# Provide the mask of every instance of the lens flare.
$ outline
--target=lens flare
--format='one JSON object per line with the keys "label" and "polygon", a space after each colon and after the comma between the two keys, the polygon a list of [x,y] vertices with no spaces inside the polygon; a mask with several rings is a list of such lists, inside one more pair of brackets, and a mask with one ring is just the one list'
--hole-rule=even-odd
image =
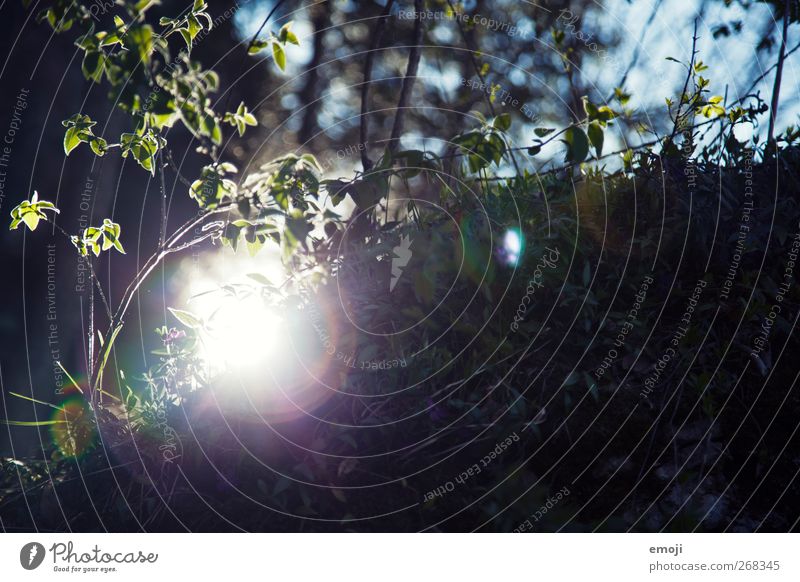
{"label": "lens flare", "polygon": [[55,422],[50,429],[52,438],[62,455],[76,457],[93,447],[96,431],[91,412],[85,401],[80,397],[73,397],[64,402],[54,413],[51,419]]}
{"label": "lens flare", "polygon": [[508,229],[503,236],[502,246],[498,250],[499,258],[508,265],[515,266],[519,263],[524,247],[524,242],[523,235],[517,229]]}
{"label": "lens flare", "polygon": [[281,335],[282,320],[258,295],[244,298],[225,298],[209,319],[207,328],[202,335],[203,357],[210,366],[220,369],[228,367],[243,370],[256,368],[268,362],[275,355],[276,339]]}

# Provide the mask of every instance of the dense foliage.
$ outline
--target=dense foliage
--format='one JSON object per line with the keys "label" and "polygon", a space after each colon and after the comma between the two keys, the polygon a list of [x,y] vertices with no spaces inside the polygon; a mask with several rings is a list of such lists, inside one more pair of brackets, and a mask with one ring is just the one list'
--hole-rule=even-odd
{"label": "dense foliage", "polygon": [[[768,507],[728,487],[732,474],[759,483],[765,472],[792,475],[770,464],[792,438],[790,418],[800,406],[796,393],[769,390],[794,380],[784,361],[792,354],[796,308],[775,312],[776,301],[796,304],[796,289],[783,290],[785,268],[798,249],[800,132],[792,126],[765,141],[737,138],[740,126],[759,127],[770,107],[756,94],[734,102],[717,93],[696,53],[672,63],[687,75],[682,92],[664,97],[667,132],[620,151],[609,151],[610,133],[638,119],[622,86],[606,104],[581,96],[582,111],[561,127],[537,126],[529,142],[519,145],[513,115],[497,112],[492,91],[441,150],[404,149],[398,134],[353,177],[327,179],[321,162],[309,153],[289,153],[244,175],[224,157],[226,132],[242,135],[258,125],[255,111],[222,97],[218,75],[191,58],[195,41],[213,26],[214,16],[202,0],[175,17],[150,18],[152,3],[125,0],[99,28],[88,3],[56,0],[39,15],[57,32],[76,36],[86,80],[108,87],[110,99],[129,116],[130,128],[119,136],[102,135],[88,111],[65,120],[64,152],[88,146],[96,156],[127,155],[153,177],[176,171],[168,156],[170,132],[182,127],[196,139],[205,164],[199,176],[183,178],[200,212],[171,233],[163,214],[159,247],[141,266],[118,305],[111,305],[92,270],[94,310],[88,336],[91,369],[49,421],[10,420],[49,428],[48,460],[6,460],[0,502],[4,522],[60,525],[62,516],[72,529],[419,530],[515,530],[541,506],[536,529],[753,529]],[[125,336],[126,315],[139,288],[165,261],[211,241],[216,252],[257,252],[279,247],[287,282],[282,286],[253,271],[250,285],[220,283],[219,294],[271,306],[287,316],[279,342],[296,346],[294,366],[310,370],[327,395],[316,401],[314,386],[297,389],[310,397],[309,414],[284,426],[270,417],[270,399],[246,387],[292,385],[294,374],[273,363],[249,375],[208,364],[203,347],[216,324],[174,304],[168,322],[149,338],[153,364],[146,370],[121,369],[113,356]],[[77,233],[62,231],[90,267],[103,251],[125,252],[120,224],[108,219]],[[287,67],[285,46],[300,43],[289,23],[269,33],[269,18],[243,51],[244,60],[268,52],[279,70]],[[58,225],[57,209],[41,191],[13,209],[11,228]],[[800,509],[789,492],[784,513],[770,515],[765,528],[791,529]],[[771,323],[764,350],[738,338],[757,337],[766,320]],[[542,170],[539,161],[553,144],[561,144],[557,159]],[[797,483],[773,481],[761,487],[797,492]],[[556,48],[567,41],[561,22],[551,30]],[[394,126],[402,127],[403,107],[397,108]]]}

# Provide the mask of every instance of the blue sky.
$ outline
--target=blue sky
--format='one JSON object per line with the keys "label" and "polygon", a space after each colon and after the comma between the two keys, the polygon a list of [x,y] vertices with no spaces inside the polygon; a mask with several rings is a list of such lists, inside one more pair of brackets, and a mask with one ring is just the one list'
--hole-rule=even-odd
{"label": "blue sky", "polygon": [[[722,1],[704,3],[698,0],[609,0],[597,3],[584,17],[583,33],[595,33],[592,42],[615,34],[620,40],[619,45],[609,53],[605,63],[594,54],[585,60],[585,77],[596,86],[598,94],[606,96],[620,80],[638,49],[639,53],[636,65],[629,74],[626,86],[633,95],[632,106],[662,106],[665,97],[678,91],[686,74],[682,67],[665,59],[670,56],[684,61],[689,58],[694,18],[698,18],[700,58],[710,67],[702,76],[711,79],[711,94],[727,95],[729,100],[744,94],[753,80],[776,62],[777,51],[757,53],[756,46],[772,19],[769,6],[756,4],[746,11],[736,4],[726,8]],[[797,123],[800,110],[798,84],[799,50],[785,62],[777,128]],[[254,33],[273,5],[273,0],[251,0],[237,13],[235,22],[243,39]],[[433,68],[423,57],[420,74],[439,86],[446,96],[459,89],[460,79]],[[309,41],[299,47],[289,47],[287,78],[299,73],[310,58]],[[285,14],[276,24],[294,20],[294,29],[301,39],[306,38],[311,31],[302,9],[293,14]],[[713,27],[736,20],[743,21],[742,33],[729,37],[713,38]],[[336,123],[339,110],[344,115],[344,110],[328,100],[322,113],[325,123]],[[772,92],[773,71],[756,88],[768,103]],[[434,39],[444,43],[456,42],[457,37],[448,38],[447,26],[455,27],[455,23],[447,23],[434,32]],[[336,8],[349,11],[353,20],[358,18],[357,2],[342,0]],[[789,29],[787,46],[792,48],[800,36],[796,24]],[[400,1],[399,9],[411,9],[413,4]],[[521,29],[530,28],[531,22],[516,22]],[[510,78],[507,85],[528,81]],[[739,138],[750,137],[746,128],[740,132]],[[766,132],[766,115],[759,133]],[[352,97],[344,87],[341,98]],[[651,26],[644,26],[653,14]],[[602,50],[602,43],[598,43],[597,50]],[[700,10],[706,4],[705,13]]]}

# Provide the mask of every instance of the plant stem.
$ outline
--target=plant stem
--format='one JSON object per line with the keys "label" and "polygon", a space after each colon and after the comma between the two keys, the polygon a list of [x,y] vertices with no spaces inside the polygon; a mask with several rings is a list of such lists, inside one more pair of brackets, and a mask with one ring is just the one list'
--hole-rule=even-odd
{"label": "plant stem", "polygon": [[[389,146],[392,153],[397,151],[403,127],[403,121],[406,109],[416,80],[421,53],[421,46],[423,35],[422,18],[418,17],[415,22],[414,35],[414,42],[411,49],[405,75],[403,81],[400,96],[397,104],[394,122]],[[422,13],[423,9],[423,0],[415,0],[415,9],[418,15]]]}
{"label": "plant stem", "polygon": [[778,61],[771,103],[768,131],[768,144],[774,143],[774,127],[778,109],[783,68],[786,55],[786,45],[789,17],[789,7],[788,4],[784,6],[784,14],[782,36]]}
{"label": "plant stem", "polygon": [[385,7],[378,20],[373,36],[371,46],[366,58],[364,70],[364,77],[361,92],[361,109],[360,132],[361,155],[364,172],[368,172],[372,167],[372,162],[369,158],[367,149],[368,133],[368,120],[367,109],[369,102],[369,93],[372,76],[372,72],[375,56],[381,41],[388,17],[394,4],[395,0],[388,0]]}

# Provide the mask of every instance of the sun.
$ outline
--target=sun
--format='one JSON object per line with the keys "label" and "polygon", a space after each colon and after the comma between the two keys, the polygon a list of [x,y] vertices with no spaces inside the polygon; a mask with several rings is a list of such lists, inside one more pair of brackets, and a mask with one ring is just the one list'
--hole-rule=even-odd
{"label": "sun", "polygon": [[276,341],[285,322],[262,284],[268,283],[277,290],[282,286],[287,276],[278,252],[263,249],[256,257],[243,252],[235,253],[228,248],[187,257],[180,265],[174,277],[174,305],[187,310],[205,323],[200,336],[202,357],[211,368],[217,370],[231,369],[244,371],[262,366],[275,358]]}
{"label": "sun", "polygon": [[245,371],[258,368],[276,358],[277,339],[281,334],[283,320],[272,307],[268,305],[262,297],[254,295],[242,298],[236,297],[224,297],[210,316],[201,335],[202,354],[205,361],[214,368],[232,368],[239,371]]}

